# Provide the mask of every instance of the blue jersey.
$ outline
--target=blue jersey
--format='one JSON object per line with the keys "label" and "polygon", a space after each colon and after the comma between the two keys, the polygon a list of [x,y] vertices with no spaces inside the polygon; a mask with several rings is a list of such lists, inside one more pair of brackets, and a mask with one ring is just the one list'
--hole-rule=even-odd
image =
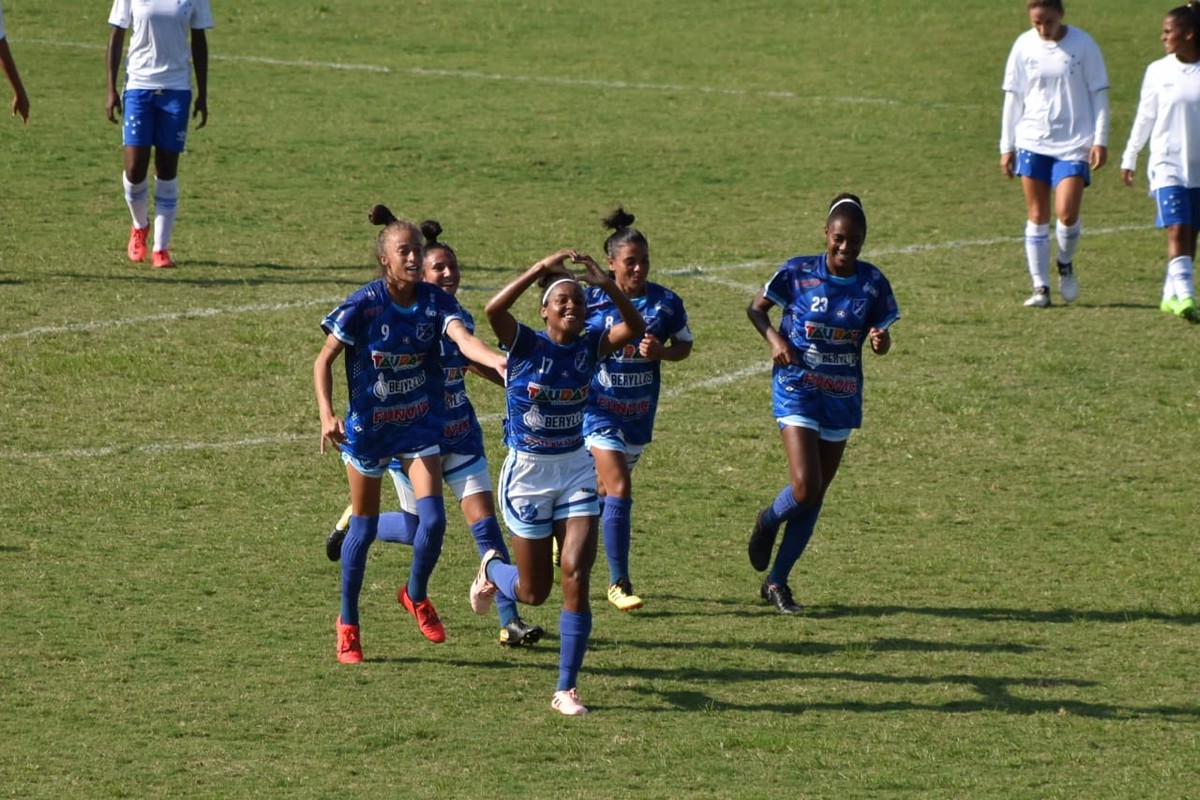
{"label": "blue jersey", "polygon": [[[585,434],[613,428],[620,430],[627,444],[644,445],[651,441],[656,409],[661,385],[660,360],[642,357],[638,349],[640,341],[629,344],[605,358],[600,364],[592,381],[585,417]],[[681,297],[657,284],[648,282],[645,295],[630,299],[646,323],[646,333],[654,336],[664,343],[673,338],[683,341],[692,341],[687,316]],[[591,286],[586,291],[588,311],[587,324],[589,328],[605,330],[622,321],[620,313],[610,296],[599,287]]]}
{"label": "blue jersey", "polygon": [[783,310],[778,331],[802,357],[802,364],[773,368],[773,410],[776,418],[799,414],[814,419],[825,427],[846,429],[862,427],[862,349],[871,328],[886,328],[899,318],[897,303],[889,282],[875,266],[858,260],[854,277],[842,278],[828,272],[825,255],[791,257],[764,286],[765,297]]}
{"label": "blue jersey", "polygon": [[439,443],[442,435],[443,377],[440,361],[440,341],[450,320],[463,318],[463,311],[452,297],[432,284],[418,283],[414,305],[402,308],[392,301],[382,278],[360,288],[324,319],[322,328],[343,343],[349,397],[345,420],[346,438],[343,448],[357,458],[376,461],[399,453],[418,451]]}
{"label": "blue jersey", "polygon": [[[455,453],[463,455],[484,455],[484,443],[482,429],[467,393],[465,377],[470,363],[453,339],[444,335],[441,340],[440,353],[444,387],[444,415],[441,445],[443,453]],[[475,327],[473,317],[466,310],[461,309],[461,320],[468,331],[474,335]]]}
{"label": "blue jersey", "polygon": [[583,418],[591,381],[599,358],[599,347],[605,331],[587,328],[572,343],[560,345],[552,341],[544,331],[536,331],[518,322],[517,333],[509,350],[506,385],[507,417],[505,424],[505,443],[512,450],[543,454],[559,454],[571,452],[583,446]]}

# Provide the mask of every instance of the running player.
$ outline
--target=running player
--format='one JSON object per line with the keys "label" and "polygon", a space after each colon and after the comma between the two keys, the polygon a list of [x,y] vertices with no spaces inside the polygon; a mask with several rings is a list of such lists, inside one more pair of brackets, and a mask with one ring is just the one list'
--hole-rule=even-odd
{"label": "running player", "polygon": [[[598,511],[595,468],[583,440],[583,421],[590,383],[600,360],[644,335],[645,325],[631,302],[591,257],[572,250],[562,250],[539,261],[495,295],[486,306],[487,317],[502,346],[508,350],[506,444],[509,450],[500,475],[500,502],[505,521],[512,533],[516,566],[509,565],[496,550],[485,553],[469,593],[472,609],[483,614],[496,594],[530,605],[540,605],[548,596],[553,580],[551,538],[560,541],[563,605],[560,617],[559,676],[551,707],[567,716],[587,714],[576,688],[592,625],[589,595],[590,571],[596,555]],[[586,304],[583,290],[565,262],[586,265],[581,280],[601,288],[613,299],[622,321],[607,328],[585,328]],[[509,309],[534,282],[544,287],[540,313],[546,329],[538,332],[518,322]]]}
{"label": "running player", "polygon": [[[378,530],[382,479],[394,457],[399,458],[412,485],[419,520],[409,580],[398,592],[399,601],[416,619],[422,634],[432,642],[445,641],[445,630],[427,594],[427,584],[441,551],[446,519],[441,489],[443,478],[440,452],[443,376],[439,357],[441,336],[449,336],[461,349],[464,356],[490,369],[502,369],[505,361],[468,332],[459,304],[437,286],[421,281],[422,235],[414,223],[396,220],[381,230],[375,244],[381,277],[353,293],[321,323],[328,336],[314,364],[314,380],[321,423],[321,452],[327,443],[340,448],[349,484],[353,512],[342,548],[341,612],[336,623],[338,660],[344,663],[362,662],[358,601],[365,570],[367,551]],[[345,350],[349,403],[345,421],[334,413],[332,395],[332,363]]]}
{"label": "running player", "polygon": [[[585,441],[595,461],[601,512],[600,526],[609,568],[608,602],[626,612],[643,607],[643,599],[633,592],[629,569],[631,542],[631,472],[651,440],[661,383],[660,362],[682,360],[689,356],[694,344],[682,298],[647,278],[650,269],[649,246],[645,236],[632,226],[635,217],[619,207],[603,221],[613,232],[605,242],[608,267],[619,289],[629,298],[646,323],[646,333],[639,342],[632,342],[603,359],[591,384],[584,420]],[[611,297],[599,287],[587,288],[588,328],[605,329],[620,321],[619,311]]]}
{"label": "running player", "polygon": [[[465,376],[468,370],[503,387],[503,377],[494,369],[485,369],[465,359],[454,339],[444,336],[441,342],[441,363],[444,379],[444,414],[441,447],[444,479],[455,495],[481,555],[490,550],[498,551],[507,561],[508,551],[497,520],[488,463],[485,453],[482,428],[467,394]],[[381,514],[376,540],[413,545],[419,524],[413,487],[399,461],[394,459],[389,469],[400,501],[401,511]],[[454,298],[460,286],[461,272],[455,251],[449,244],[437,240],[443,230],[437,221],[427,220],[420,225],[425,241],[422,280],[437,285]],[[513,602],[505,598],[497,598],[500,621],[499,641],[503,645],[514,647],[536,643],[545,632],[540,626],[527,624],[521,619]],[[326,541],[326,553],[331,560],[338,561],[352,509],[348,507]],[[396,217],[385,205],[375,205],[368,216],[373,224],[386,225],[396,221]],[[464,307],[461,320],[471,334],[475,331],[474,320]]]}
{"label": "running player", "polygon": [[[868,340],[874,353],[884,355],[891,347],[890,327],[900,316],[890,284],[877,267],[858,259],[867,234],[867,222],[860,199],[852,194],[840,194],[831,203],[825,227],[826,253],[819,255],[794,257],[785,262],[750,304],[747,313],[753,326],[770,344],[773,367],[773,412],[780,430],[789,465],[790,481],[778,494],[772,504],[758,513],[747,549],[754,570],[768,569],[779,525],[786,525],[775,561],[760,590],[760,596],[783,614],[801,613],[788,584],[788,576],[811,538],[827,489],[835,477],[850,433],[862,425],[862,346]],[[779,306],[782,315],[778,328],[772,326],[768,312]]]}
{"label": "running player", "polygon": [[1161,309],[1194,323],[1200,322],[1194,289],[1194,261],[1200,224],[1200,40],[1200,3],[1193,2],[1167,12],[1160,37],[1167,55],[1150,64],[1145,72],[1136,118],[1122,160],[1122,179],[1126,186],[1132,186],[1138,153],[1150,141],[1149,174],[1150,191],[1157,201],[1157,225],[1167,230],[1168,266],[1162,293]]}
{"label": "running player", "polygon": [[[170,245],[178,204],[178,162],[186,142],[189,108],[192,104],[191,75],[195,70],[196,84],[193,118],[199,117],[198,130],[207,124],[208,49],[206,31],[214,26],[209,0],[114,0],[109,19],[111,29],[107,54],[107,116],[114,124],[123,107],[124,195],[133,219],[126,254],[133,263],[145,260],[149,231],[148,174],[152,151],[155,165],[153,268],[174,268]],[[132,30],[126,64],[126,81],[123,100],[116,87],[126,30]]]}
{"label": "running player", "polygon": [[1051,193],[1053,188],[1060,295],[1065,303],[1073,302],[1079,295],[1079,284],[1073,266],[1081,229],[1079,218],[1084,188],[1091,183],[1091,170],[1099,170],[1106,162],[1109,127],[1108,78],[1103,57],[1093,38],[1079,28],[1063,24],[1064,8],[1061,0],[1026,0],[1032,29],[1018,37],[1008,57],[1002,88],[1005,93],[1000,141],[1000,168],[1006,177],[1020,176],[1027,209],[1025,251],[1034,291],[1024,306],[1042,308],[1050,306],[1049,284]]}
{"label": "running player", "polygon": [[12,104],[12,116],[21,116],[23,123],[27,124],[30,106],[29,99],[21,79],[7,40],[2,6],[0,6],[0,64],[14,92],[14,98]]}

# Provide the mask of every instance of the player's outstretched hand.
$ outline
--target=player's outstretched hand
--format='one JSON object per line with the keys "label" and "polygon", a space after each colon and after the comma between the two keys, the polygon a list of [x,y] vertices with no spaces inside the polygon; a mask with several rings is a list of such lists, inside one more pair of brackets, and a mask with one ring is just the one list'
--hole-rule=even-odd
{"label": "player's outstretched hand", "polygon": [[575,263],[583,264],[585,268],[584,272],[578,279],[590,285],[599,286],[613,279],[604,269],[602,269],[593,257],[584,253],[577,253],[573,259]]}
{"label": "player's outstretched hand", "polygon": [[322,433],[320,445],[320,453],[324,454],[326,450],[326,444],[329,443],[336,451],[345,440],[345,430],[343,420],[339,417],[334,416],[327,420],[322,420]]}

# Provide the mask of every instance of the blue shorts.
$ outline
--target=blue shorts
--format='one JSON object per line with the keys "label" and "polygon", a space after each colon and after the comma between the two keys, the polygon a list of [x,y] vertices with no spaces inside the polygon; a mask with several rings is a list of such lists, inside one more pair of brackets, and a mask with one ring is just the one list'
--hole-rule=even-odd
{"label": "blue shorts", "polygon": [[1156,227],[1161,228],[1184,225],[1190,226],[1194,230],[1200,230],[1200,188],[1187,188],[1179,186],[1168,186],[1154,191],[1157,208]]}
{"label": "blue shorts", "polygon": [[[358,472],[366,477],[381,478],[388,472],[393,460],[391,456],[379,459],[369,459],[355,456],[343,448],[341,455],[343,463],[350,465]],[[396,458],[407,459],[413,459],[432,456],[440,453],[439,445],[434,445],[421,450],[399,454]]]}
{"label": "blue shorts", "polygon": [[615,427],[611,427],[595,431],[585,435],[585,446],[590,450],[602,450],[620,452],[624,454],[626,463],[630,470],[636,466],[646,445],[627,444],[623,433]]}
{"label": "blue shorts", "polygon": [[1071,177],[1083,177],[1085,187],[1091,184],[1089,165],[1083,161],[1066,161],[1020,149],[1017,149],[1015,174],[1024,177],[1028,177],[1056,187],[1063,179]]}
{"label": "blue shorts", "polygon": [[809,429],[817,432],[820,439],[832,442],[843,442],[848,440],[852,432],[850,428],[831,428],[823,426],[815,419],[801,415],[790,415],[776,419],[781,430],[786,427],[799,427]]}
{"label": "blue shorts", "polygon": [[153,147],[170,152],[182,153],[185,147],[192,94],[190,90],[167,90],[127,89],[123,96],[123,142],[126,147]]}

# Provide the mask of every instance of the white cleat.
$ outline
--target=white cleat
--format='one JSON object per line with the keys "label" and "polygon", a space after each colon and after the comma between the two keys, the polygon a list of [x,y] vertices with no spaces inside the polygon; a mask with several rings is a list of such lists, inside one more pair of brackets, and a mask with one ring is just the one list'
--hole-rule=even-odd
{"label": "white cleat", "polygon": [[1033,295],[1023,303],[1026,307],[1037,308],[1048,308],[1051,304],[1048,287],[1041,287],[1036,289]]}
{"label": "white cleat", "polygon": [[1078,280],[1074,274],[1072,264],[1063,265],[1059,264],[1059,292],[1064,302],[1069,304],[1073,302],[1078,298],[1080,289]]}

